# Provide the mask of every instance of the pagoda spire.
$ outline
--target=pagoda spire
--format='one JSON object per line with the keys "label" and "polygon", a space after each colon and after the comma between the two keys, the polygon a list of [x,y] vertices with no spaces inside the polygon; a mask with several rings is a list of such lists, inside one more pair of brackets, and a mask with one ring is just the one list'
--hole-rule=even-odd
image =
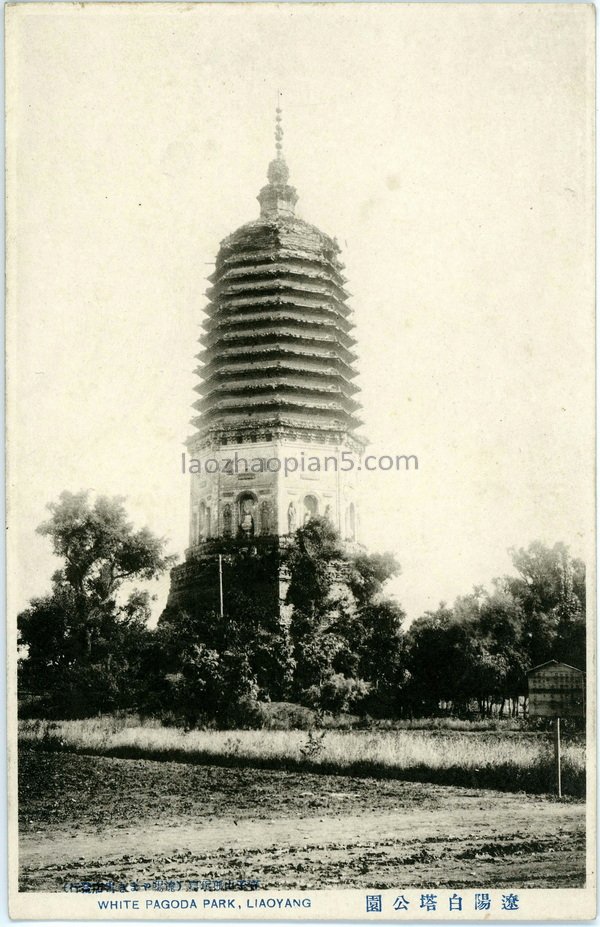
{"label": "pagoda spire", "polygon": [[295,188],[288,185],[289,171],[282,152],[283,144],[282,110],[278,100],[275,118],[275,146],[276,158],[270,162],[267,172],[268,184],[262,188],[258,197],[261,208],[261,217],[270,219],[282,216],[293,216],[295,212],[295,205],[298,198]]}
{"label": "pagoda spire", "polygon": [[280,90],[278,93],[279,99],[278,105],[276,108],[276,125],[275,129],[276,153],[276,159],[282,159],[282,144],[283,140],[282,113],[282,107],[279,105],[281,94]]}

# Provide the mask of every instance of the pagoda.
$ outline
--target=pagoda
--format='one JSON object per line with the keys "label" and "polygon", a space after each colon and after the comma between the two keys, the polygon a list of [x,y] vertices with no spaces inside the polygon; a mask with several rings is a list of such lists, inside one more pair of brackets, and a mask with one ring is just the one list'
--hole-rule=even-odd
{"label": "pagoda", "polygon": [[[169,606],[223,608],[223,584],[216,581],[216,560],[223,571],[236,552],[251,555],[265,546],[275,552],[273,580],[263,584],[262,601],[281,611],[285,592],[277,556],[298,527],[317,514],[329,519],[349,546],[358,542],[359,516],[355,479],[366,443],[354,432],[359,425],[352,315],[337,241],[296,216],[297,191],[289,183],[289,171],[282,152],[281,109],[276,108],[276,156],[268,166],[268,182],[259,192],[260,216],[223,239],[209,283],[197,373],[199,377],[193,435],[187,440],[187,459],[191,476],[190,534],[184,563],[172,569]],[[232,569],[225,584],[225,600],[236,578]]]}

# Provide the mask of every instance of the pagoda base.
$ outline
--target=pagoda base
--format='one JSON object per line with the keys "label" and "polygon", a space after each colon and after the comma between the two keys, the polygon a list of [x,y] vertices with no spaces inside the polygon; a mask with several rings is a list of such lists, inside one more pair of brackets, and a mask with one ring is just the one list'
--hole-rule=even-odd
{"label": "pagoda base", "polygon": [[287,539],[278,537],[261,537],[249,539],[218,539],[206,541],[186,550],[186,561],[172,569],[170,591],[165,611],[184,610],[192,615],[213,613],[233,613],[240,608],[257,607],[274,617],[284,618],[289,612],[289,607],[285,604],[288,582],[287,570],[283,562],[283,553],[288,544]]}

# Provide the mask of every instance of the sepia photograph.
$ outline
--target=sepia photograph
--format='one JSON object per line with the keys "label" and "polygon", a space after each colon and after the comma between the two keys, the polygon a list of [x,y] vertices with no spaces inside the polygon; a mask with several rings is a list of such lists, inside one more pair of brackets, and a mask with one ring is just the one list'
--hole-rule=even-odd
{"label": "sepia photograph", "polygon": [[595,918],[595,633],[594,7],[583,3],[16,3],[6,6],[7,395],[9,898],[11,917],[32,919],[417,920],[589,920]]}

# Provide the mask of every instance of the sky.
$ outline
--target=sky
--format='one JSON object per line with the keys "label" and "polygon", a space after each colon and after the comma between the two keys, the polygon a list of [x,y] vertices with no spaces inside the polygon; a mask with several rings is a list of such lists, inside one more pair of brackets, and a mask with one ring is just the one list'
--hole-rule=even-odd
{"label": "sky", "polygon": [[[124,496],[133,522],[169,539],[169,550],[182,556],[188,539],[188,485],[180,466],[184,440],[191,431],[195,354],[210,273],[221,239],[259,214],[256,199],[274,151],[274,111],[279,90],[283,99],[284,151],[299,198],[297,214],[339,240],[354,311],[364,427],[371,454],[417,454],[419,471],[361,474],[363,540],[370,550],[392,550],[403,570],[389,587],[411,619],[511,569],[509,547],[562,540],[587,560],[593,545],[593,8],[581,5],[328,4],[199,4],[41,4],[11,7],[7,25],[9,595],[14,611],[48,589],[56,561],[35,529],[63,489]],[[166,602],[168,578],[153,585],[155,620]]]}

